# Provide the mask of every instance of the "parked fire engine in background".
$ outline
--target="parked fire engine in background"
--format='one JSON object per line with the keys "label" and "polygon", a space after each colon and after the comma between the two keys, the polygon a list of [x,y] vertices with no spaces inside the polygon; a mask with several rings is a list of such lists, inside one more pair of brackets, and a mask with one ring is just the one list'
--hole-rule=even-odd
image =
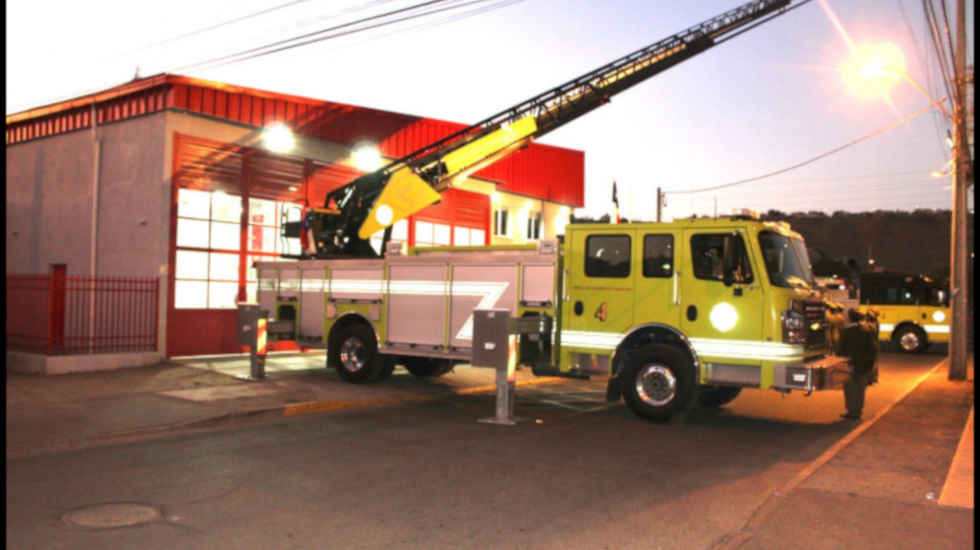
{"label": "parked fire engine in background", "polygon": [[845,306],[858,309],[863,313],[875,312],[878,324],[880,340],[892,343],[895,349],[908,353],[922,352],[934,343],[949,343],[950,329],[949,290],[926,276],[892,271],[860,273],[860,287],[853,296],[849,293],[843,280],[838,278],[827,278],[819,281],[828,298]]}
{"label": "parked fire engine in background", "polygon": [[[749,215],[648,224],[570,224],[562,239],[524,246],[414,248],[403,253],[400,243],[390,241],[390,225],[438,200],[440,192],[474,171],[524,146],[534,139],[608,102],[611,96],[789,9],[787,0],[755,0],[624,57],[423,148],[328,194],[323,208],[309,210],[305,223],[284,226],[284,237],[297,238],[309,231],[313,250],[295,262],[256,262],[259,305],[274,315],[268,338],[297,340],[306,346],[326,346],[328,363],[347,381],[364,382],[385,379],[399,363],[417,377],[439,376],[472,357],[474,310],[506,308],[512,317],[537,319],[538,332],[519,336],[519,364],[530,365],[535,374],[574,377],[609,375],[608,398],[624,400],[640,416],[665,420],[696,403],[717,407],[734,399],[743,387],[808,392],[839,387],[851,369],[849,361],[828,348],[825,306],[816,287],[803,239],[785,224],[761,221]],[[384,232],[381,258],[367,240],[379,231]]]}

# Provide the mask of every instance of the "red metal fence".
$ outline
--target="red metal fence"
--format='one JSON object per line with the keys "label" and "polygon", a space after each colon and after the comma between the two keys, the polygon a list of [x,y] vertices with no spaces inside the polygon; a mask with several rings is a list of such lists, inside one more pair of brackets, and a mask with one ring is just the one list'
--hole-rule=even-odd
{"label": "red metal fence", "polygon": [[48,275],[7,275],[7,349],[50,354],[73,354],[152,351],[157,350],[159,279],[153,278],[68,276],[64,266],[54,266]]}

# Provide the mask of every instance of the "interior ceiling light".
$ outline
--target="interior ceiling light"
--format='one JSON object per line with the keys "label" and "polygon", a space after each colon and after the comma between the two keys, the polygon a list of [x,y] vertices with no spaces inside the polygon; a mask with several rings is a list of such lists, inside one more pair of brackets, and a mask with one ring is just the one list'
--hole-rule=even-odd
{"label": "interior ceiling light", "polygon": [[367,172],[374,172],[382,166],[383,159],[378,149],[375,145],[368,143],[356,144],[352,152],[352,161],[357,169]]}
{"label": "interior ceiling light", "polygon": [[270,151],[278,153],[283,153],[291,151],[295,145],[295,141],[291,130],[284,124],[279,123],[268,126],[263,132],[262,137],[263,142]]}

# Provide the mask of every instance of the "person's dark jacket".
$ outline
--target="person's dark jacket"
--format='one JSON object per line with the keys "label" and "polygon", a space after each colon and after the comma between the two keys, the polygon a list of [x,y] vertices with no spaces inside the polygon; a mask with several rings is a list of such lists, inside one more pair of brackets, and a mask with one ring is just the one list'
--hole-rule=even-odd
{"label": "person's dark jacket", "polygon": [[845,326],[840,335],[839,354],[851,359],[854,366],[855,374],[867,374],[871,373],[877,359],[878,348],[876,331],[872,322],[863,319],[860,313],[852,310],[849,314],[849,322]]}

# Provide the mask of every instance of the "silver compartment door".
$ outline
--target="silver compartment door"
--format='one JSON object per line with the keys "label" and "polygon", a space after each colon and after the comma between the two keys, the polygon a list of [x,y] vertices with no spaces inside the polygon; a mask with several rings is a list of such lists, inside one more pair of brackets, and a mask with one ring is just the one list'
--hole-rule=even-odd
{"label": "silver compartment door", "polygon": [[389,265],[389,285],[387,305],[387,341],[396,344],[411,344],[431,346],[440,346],[444,344],[447,307],[447,287],[446,276],[447,268],[445,264]]}

